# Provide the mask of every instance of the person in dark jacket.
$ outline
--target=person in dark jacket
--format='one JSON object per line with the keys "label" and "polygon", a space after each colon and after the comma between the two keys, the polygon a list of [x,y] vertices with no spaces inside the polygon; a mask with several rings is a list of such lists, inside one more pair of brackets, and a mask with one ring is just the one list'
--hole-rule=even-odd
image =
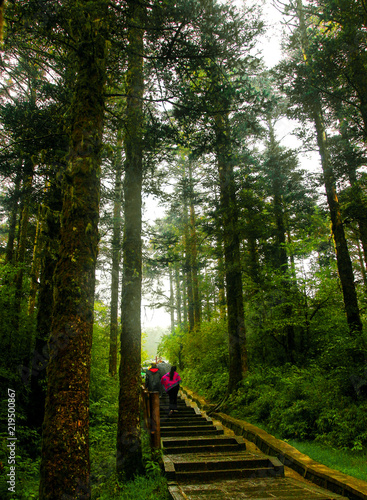
{"label": "person in dark jacket", "polygon": [[161,385],[160,381],[161,379],[161,375],[157,366],[156,363],[152,363],[151,367],[147,370],[146,374],[145,385],[149,392],[160,392],[161,390]]}

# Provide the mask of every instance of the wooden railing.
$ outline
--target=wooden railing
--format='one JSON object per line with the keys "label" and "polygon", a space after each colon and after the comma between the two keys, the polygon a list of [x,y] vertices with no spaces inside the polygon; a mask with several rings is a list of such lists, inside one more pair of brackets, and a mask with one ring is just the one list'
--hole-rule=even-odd
{"label": "wooden railing", "polygon": [[150,435],[150,439],[151,447],[156,449],[160,448],[161,444],[160,433],[160,415],[159,396],[159,392],[150,392],[143,386],[141,386],[141,390],[142,402],[144,417],[145,426],[148,431]]}

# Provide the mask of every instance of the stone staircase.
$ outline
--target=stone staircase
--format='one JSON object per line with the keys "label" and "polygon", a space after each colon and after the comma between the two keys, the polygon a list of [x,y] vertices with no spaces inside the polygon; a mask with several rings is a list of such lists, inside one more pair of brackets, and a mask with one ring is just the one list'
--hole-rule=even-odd
{"label": "stone staircase", "polygon": [[244,438],[237,436],[226,436],[222,426],[214,424],[211,419],[194,408],[189,406],[179,397],[178,402],[178,412],[168,417],[168,398],[163,397],[160,404],[161,422],[161,439],[163,447],[165,471],[168,479],[174,481],[187,482],[210,481],[231,478],[278,477],[284,476],[284,466],[275,457],[256,456],[252,453],[247,452]]}
{"label": "stone staircase", "polygon": [[347,500],[346,498],[326,491],[320,488],[304,484],[294,479],[284,477],[284,466],[276,457],[268,456],[260,452],[247,450],[245,440],[240,436],[225,434],[223,427],[215,424],[205,413],[201,413],[197,407],[190,407],[183,398],[178,397],[178,411],[168,416],[168,398],[164,396],[160,400],[160,414],[161,440],[163,452],[163,461],[170,494],[173,500],[218,500],[245,499],[262,500],[267,499],[296,500]]}

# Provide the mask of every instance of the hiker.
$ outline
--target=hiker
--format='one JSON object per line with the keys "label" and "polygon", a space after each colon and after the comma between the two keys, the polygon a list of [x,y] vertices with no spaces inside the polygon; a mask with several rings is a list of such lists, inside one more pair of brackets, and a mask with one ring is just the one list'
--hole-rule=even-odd
{"label": "hiker", "polygon": [[169,372],[164,375],[161,379],[161,383],[169,397],[169,415],[173,415],[173,412],[177,412],[177,398],[179,387],[181,381],[181,377],[176,371],[176,366],[172,366]]}
{"label": "hiker", "polygon": [[145,385],[149,392],[160,392],[161,390],[161,382],[160,384],[161,376],[159,370],[156,364],[157,363],[152,363],[150,368],[147,370],[146,374]]}

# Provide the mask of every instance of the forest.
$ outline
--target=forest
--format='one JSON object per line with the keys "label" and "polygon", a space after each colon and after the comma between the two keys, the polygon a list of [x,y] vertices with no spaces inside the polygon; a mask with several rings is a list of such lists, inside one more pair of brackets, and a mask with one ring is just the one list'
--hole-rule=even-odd
{"label": "forest", "polygon": [[[184,385],[217,405],[223,412],[259,425],[284,440],[310,442],[366,462],[367,438],[367,4],[365,0],[269,0],[257,1],[181,0],[0,0],[0,278],[1,398],[0,497],[10,499],[169,499],[157,454],[151,451],[140,417],[141,364],[146,358],[142,325],[142,300],[169,313],[171,326],[158,345],[158,355],[177,365]],[[266,65],[260,48],[272,31],[268,12],[276,12],[281,19],[282,58]],[[152,218],[153,206],[159,206],[161,216]],[[359,478],[367,479],[367,469],[359,469]]]}

